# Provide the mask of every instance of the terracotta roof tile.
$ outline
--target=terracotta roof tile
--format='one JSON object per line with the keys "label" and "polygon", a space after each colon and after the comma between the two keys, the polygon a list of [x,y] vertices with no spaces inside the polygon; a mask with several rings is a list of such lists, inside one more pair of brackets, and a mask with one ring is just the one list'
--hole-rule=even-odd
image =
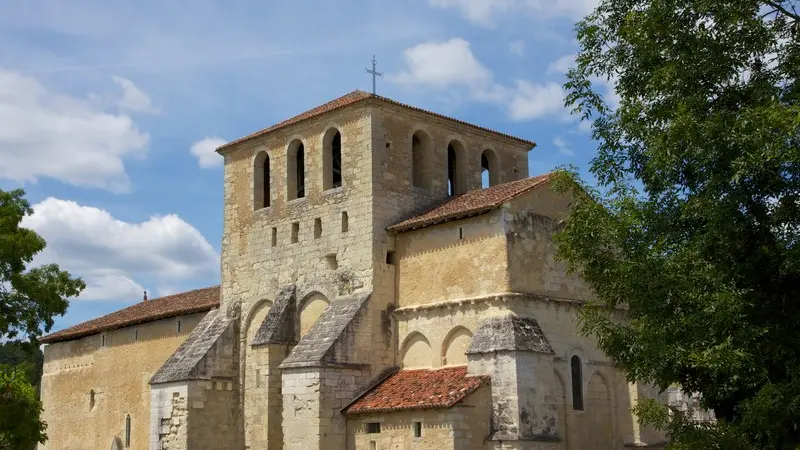
{"label": "terracotta roof tile", "polygon": [[551,179],[552,172],[541,175],[496,185],[488,188],[470,191],[451,199],[442,204],[431,209],[426,212],[386,228],[391,232],[401,232],[430,226],[436,224],[482,214],[491,210],[516,197],[544,184]]}
{"label": "terracotta roof tile", "polygon": [[453,406],[462,400],[466,396],[490,381],[490,376],[467,376],[467,366],[433,369],[401,370],[391,375],[345,408],[346,414],[355,414],[414,409],[425,409],[448,408]]}
{"label": "terracotta roof tile", "polygon": [[123,309],[95,319],[90,320],[40,338],[41,343],[51,343],[76,339],[104,331],[181,315],[207,311],[220,305],[220,290],[219,286],[213,286],[140,302]]}
{"label": "terracotta roof tile", "polygon": [[368,99],[373,99],[394,105],[453,121],[471,127],[533,146],[536,146],[535,142],[519,138],[503,133],[440,114],[405,104],[388,98],[376,95],[360,90],[355,90],[331,101],[304,112],[298,115],[256,132],[225,144],[216,149],[218,152],[240,143],[265,135],[271,132],[303,121]]}

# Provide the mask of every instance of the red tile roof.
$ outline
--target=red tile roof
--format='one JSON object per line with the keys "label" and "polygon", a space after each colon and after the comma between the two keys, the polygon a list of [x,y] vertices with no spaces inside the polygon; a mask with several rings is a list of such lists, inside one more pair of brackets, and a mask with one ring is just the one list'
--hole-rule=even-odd
{"label": "red tile roof", "polygon": [[43,343],[52,343],[76,339],[104,331],[181,315],[207,311],[219,306],[220,300],[220,286],[213,286],[140,302],[126,308],[92,320],[87,321],[43,337],[39,340]]}
{"label": "red tile roof", "polygon": [[387,228],[388,232],[401,232],[425,227],[449,221],[483,214],[511,200],[544,184],[551,179],[552,173],[540,175],[497,185],[487,188],[470,191],[456,197],[417,216],[408,219]]}
{"label": "red tile roof", "polygon": [[490,381],[490,376],[467,376],[467,366],[433,369],[400,370],[390,376],[345,408],[346,414],[355,414],[415,409],[431,409],[452,407],[465,397]]}
{"label": "red tile roof", "polygon": [[368,99],[372,99],[431,115],[448,120],[454,121],[460,124],[530,145],[534,148],[535,142],[519,138],[453,118],[395,101],[391,99],[359,90],[355,90],[331,101],[302,113],[298,115],[256,132],[223,145],[216,149],[218,152],[240,143],[265,135],[271,132],[338,109],[361,102]]}

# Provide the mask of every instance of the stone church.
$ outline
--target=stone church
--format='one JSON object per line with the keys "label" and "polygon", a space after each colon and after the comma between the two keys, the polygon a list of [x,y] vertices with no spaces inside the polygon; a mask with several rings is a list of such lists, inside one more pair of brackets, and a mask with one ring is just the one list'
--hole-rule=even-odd
{"label": "stone church", "polygon": [[629,383],[591,339],[578,333],[577,311],[592,295],[591,290],[556,259],[552,235],[561,227],[571,200],[553,191],[549,174],[528,175],[528,155],[535,143],[358,90],[263,130],[224,145],[216,151],[224,158],[224,230],[221,248],[221,285],[150,300],[46,336],[42,393],[49,440],[40,450],[124,449],[151,450],[329,449],[334,450],[481,449],[615,449],[663,446],[663,436],[639,426],[629,409],[642,397],[661,397],[650,387]]}

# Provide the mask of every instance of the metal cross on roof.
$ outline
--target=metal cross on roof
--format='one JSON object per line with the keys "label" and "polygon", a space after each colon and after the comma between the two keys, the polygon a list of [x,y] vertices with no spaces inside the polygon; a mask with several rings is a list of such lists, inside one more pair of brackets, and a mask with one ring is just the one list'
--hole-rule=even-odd
{"label": "metal cross on roof", "polygon": [[376,71],[376,66],[377,62],[375,58],[375,55],[373,55],[372,64],[372,70],[368,69],[370,68],[365,68],[365,72],[369,74],[372,74],[372,93],[376,95],[376,77],[381,77],[384,75],[381,73]]}

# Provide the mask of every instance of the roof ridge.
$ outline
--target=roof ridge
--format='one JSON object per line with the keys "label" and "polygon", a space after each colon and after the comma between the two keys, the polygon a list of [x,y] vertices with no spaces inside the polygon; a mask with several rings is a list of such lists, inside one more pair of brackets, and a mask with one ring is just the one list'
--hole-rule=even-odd
{"label": "roof ridge", "polygon": [[397,101],[390,98],[357,89],[300,113],[282,121],[219,146],[216,150],[219,153],[237,144],[262,136],[277,130],[318,116],[342,108],[370,99],[374,99],[389,104],[405,108],[461,124],[508,139],[528,144],[535,148],[535,142],[485,127],[469,122]]}

